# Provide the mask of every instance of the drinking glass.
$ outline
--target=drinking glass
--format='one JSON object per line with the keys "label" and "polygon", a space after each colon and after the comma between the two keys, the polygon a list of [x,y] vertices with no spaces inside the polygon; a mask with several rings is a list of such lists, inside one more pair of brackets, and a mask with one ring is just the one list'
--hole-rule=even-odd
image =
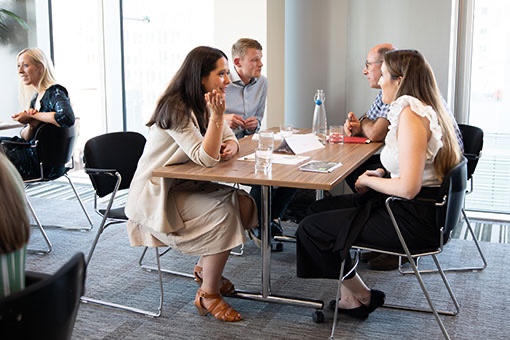
{"label": "drinking glass", "polygon": [[274,146],[274,135],[273,131],[265,130],[267,131],[263,131],[259,132],[259,140],[258,147],[262,149],[266,148],[270,148],[272,153]]}
{"label": "drinking glass", "polygon": [[330,127],[329,132],[329,143],[332,144],[343,144],[344,140],[344,133],[343,126],[341,125],[335,125]]}
{"label": "drinking glass", "polygon": [[288,138],[292,136],[293,134],[293,126],[290,124],[281,124],[280,127],[280,134],[282,139]]}
{"label": "drinking glass", "polygon": [[255,173],[263,173],[264,175],[268,175],[271,172],[272,168],[272,155],[273,149],[268,147],[258,147],[255,152]]}

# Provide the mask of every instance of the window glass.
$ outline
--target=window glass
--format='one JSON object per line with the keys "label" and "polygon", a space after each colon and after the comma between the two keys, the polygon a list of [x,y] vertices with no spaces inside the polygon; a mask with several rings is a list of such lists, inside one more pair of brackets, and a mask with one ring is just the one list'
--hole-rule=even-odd
{"label": "window glass", "polygon": [[123,9],[124,67],[127,129],[140,132],[146,134],[147,130],[145,124],[152,114],[158,98],[164,90],[190,50],[199,45],[213,45],[214,33],[214,1],[203,0],[170,1],[166,0],[123,0]]}
{"label": "window glass", "polygon": [[510,53],[510,22],[507,17],[510,12],[510,3],[506,0],[476,0],[475,4],[471,80],[470,109],[469,124],[482,128],[484,132],[484,144],[482,156],[474,174],[474,192],[466,197],[466,207],[471,210],[510,213],[510,182],[507,177],[510,172],[510,116],[508,108],[510,104],[510,65],[509,61]]}
{"label": "window glass", "polygon": [[[103,63],[101,43],[102,38],[99,1],[82,1],[52,0],[52,14],[54,59],[57,82],[67,88],[75,114],[79,118],[79,136],[76,143],[76,149],[79,154],[86,140],[102,133],[106,132],[106,123],[103,96]],[[82,158],[78,155],[74,160],[78,162]]]}

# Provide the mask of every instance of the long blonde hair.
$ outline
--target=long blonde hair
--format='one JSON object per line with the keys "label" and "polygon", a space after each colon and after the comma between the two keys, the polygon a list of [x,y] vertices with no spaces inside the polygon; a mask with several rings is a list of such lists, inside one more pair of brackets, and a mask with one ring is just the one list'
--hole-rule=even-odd
{"label": "long blonde hair", "polygon": [[442,138],[443,146],[438,152],[434,160],[434,169],[439,180],[442,180],[445,174],[461,161],[461,150],[456,135],[452,118],[447,112],[442,102],[433,71],[429,64],[421,54],[415,50],[396,50],[385,53],[384,60],[387,69],[393,79],[397,79],[401,77],[401,84],[396,94],[396,98],[405,95],[409,95],[418,99],[426,105],[430,105],[437,114],[439,124],[442,130]]}
{"label": "long blonde hair", "polygon": [[22,180],[17,170],[7,158],[4,154],[0,153],[0,254],[4,254],[11,253],[21,248],[28,243],[30,232],[30,226],[27,214],[27,208],[24,193],[24,189]]}
{"label": "long blonde hair", "polygon": [[[56,84],[56,80],[55,75],[53,64],[46,56],[42,50],[38,48],[25,48],[17,54],[16,63],[21,55],[26,54],[29,56],[33,63],[43,68],[43,72],[40,80],[38,86],[40,90],[45,90],[52,85]],[[26,86],[20,76],[19,83],[19,99],[20,109],[23,110],[29,108],[31,100],[36,92],[36,88],[32,86]]]}

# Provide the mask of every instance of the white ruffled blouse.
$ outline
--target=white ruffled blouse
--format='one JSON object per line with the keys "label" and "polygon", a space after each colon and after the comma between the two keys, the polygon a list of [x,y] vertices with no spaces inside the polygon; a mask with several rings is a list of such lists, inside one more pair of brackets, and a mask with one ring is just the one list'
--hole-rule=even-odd
{"label": "white ruffled blouse", "polygon": [[430,129],[432,133],[430,140],[428,141],[426,157],[425,168],[423,175],[423,182],[422,186],[436,186],[440,185],[440,181],[436,177],[433,163],[439,149],[443,146],[442,139],[442,131],[438,122],[437,114],[431,106],[425,105],[415,97],[406,95],[400,97],[391,104],[387,117],[390,123],[389,130],[385,139],[385,146],[381,153],[381,161],[386,170],[390,172],[392,178],[397,178],[400,176],[399,161],[399,156],[397,138],[397,133],[399,125],[400,115],[404,108],[409,106],[413,112],[423,117],[428,117]]}

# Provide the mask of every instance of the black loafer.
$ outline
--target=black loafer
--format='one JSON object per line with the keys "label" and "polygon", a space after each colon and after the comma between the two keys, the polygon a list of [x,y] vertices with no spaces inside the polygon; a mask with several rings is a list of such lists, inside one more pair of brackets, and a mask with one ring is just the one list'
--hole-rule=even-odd
{"label": "black loafer", "polygon": [[[349,309],[338,308],[338,313],[341,314],[349,316],[353,318],[364,320],[368,318],[369,314],[368,309],[366,306],[363,305],[355,308]],[[329,309],[334,311],[336,304],[335,300],[331,300],[328,306]]]}
{"label": "black loafer", "polygon": [[283,229],[279,223],[275,221],[272,221],[271,224],[271,235],[272,237],[276,236],[280,236],[283,235]]}
{"label": "black loafer", "polygon": [[371,289],[371,295],[370,302],[369,306],[366,306],[367,309],[369,313],[371,313],[376,309],[381,306],[384,305],[385,299],[386,296],[384,292],[377,290]]}

